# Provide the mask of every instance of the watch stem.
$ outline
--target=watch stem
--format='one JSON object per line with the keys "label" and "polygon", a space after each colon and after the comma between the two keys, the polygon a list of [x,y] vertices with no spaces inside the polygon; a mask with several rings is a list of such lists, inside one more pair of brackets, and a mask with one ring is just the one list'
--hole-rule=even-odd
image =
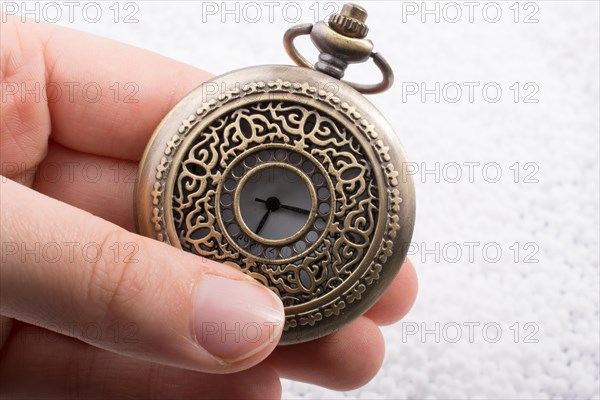
{"label": "watch stem", "polygon": [[366,9],[356,4],[348,3],[343,6],[341,12],[331,15],[328,21],[330,27],[337,32],[345,36],[360,39],[365,38],[368,32],[368,28],[365,23],[368,15]]}
{"label": "watch stem", "polygon": [[[365,39],[369,29],[365,23],[367,16],[367,11],[359,5],[349,3],[344,5],[339,13],[333,14],[329,17],[327,24],[334,35],[327,33],[315,34],[313,41],[321,51],[318,62],[314,64],[316,69],[338,79],[342,78],[349,63],[363,62],[370,56],[372,45],[366,47],[359,42]],[[336,34],[349,38],[345,40],[337,39]]]}

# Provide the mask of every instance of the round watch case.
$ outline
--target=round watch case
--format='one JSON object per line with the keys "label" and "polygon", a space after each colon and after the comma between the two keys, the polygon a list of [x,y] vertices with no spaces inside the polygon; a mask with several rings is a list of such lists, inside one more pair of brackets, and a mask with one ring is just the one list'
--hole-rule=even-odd
{"label": "round watch case", "polygon": [[[363,313],[381,296],[401,267],[412,236],[415,214],[415,194],[411,176],[406,173],[404,153],[392,128],[377,109],[363,96],[347,84],[326,74],[307,68],[279,65],[268,65],[241,69],[212,79],[194,90],[174,107],[155,130],[141,161],[135,193],[135,208],[138,232],[195,254],[237,267],[278,294],[285,306],[286,318],[281,344],[304,342],[329,334]],[[290,172],[288,185],[305,185],[309,194],[309,208],[302,212],[306,221],[296,232],[286,237],[271,239],[261,236],[247,220],[258,217],[244,217],[242,195],[246,184],[260,174],[273,169]],[[272,212],[298,212],[298,206]]]}

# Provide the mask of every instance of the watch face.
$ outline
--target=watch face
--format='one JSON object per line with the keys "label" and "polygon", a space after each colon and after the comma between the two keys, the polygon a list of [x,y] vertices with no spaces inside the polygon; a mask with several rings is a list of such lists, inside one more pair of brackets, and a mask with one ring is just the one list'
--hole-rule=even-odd
{"label": "watch face", "polygon": [[324,232],[331,214],[331,189],[325,178],[325,172],[314,163],[291,148],[271,146],[269,148],[255,152],[250,152],[237,162],[229,172],[219,198],[219,214],[229,240],[239,245],[239,251],[264,262],[290,262],[292,258],[297,258],[313,245]]}
{"label": "watch face", "polygon": [[[141,233],[165,241],[192,253],[236,266],[279,294],[286,309],[286,325],[281,343],[301,342],[328,334],[362,313],[379,297],[397,272],[405,255],[414,224],[414,194],[411,179],[402,173],[403,155],[392,130],[375,108],[354,90],[323,74],[303,68],[270,66],[245,69],[215,79],[188,95],[165,119],[157,129],[142,162],[136,196],[139,229]],[[335,91],[319,88],[333,82]]]}

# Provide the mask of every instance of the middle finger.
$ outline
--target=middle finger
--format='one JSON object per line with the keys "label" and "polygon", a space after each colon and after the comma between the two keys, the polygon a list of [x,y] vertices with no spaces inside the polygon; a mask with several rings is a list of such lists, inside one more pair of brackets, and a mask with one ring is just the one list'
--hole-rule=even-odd
{"label": "middle finger", "polygon": [[137,163],[75,151],[50,141],[48,148],[48,154],[39,166],[36,173],[33,188],[43,194],[84,210],[133,232],[135,228],[133,209],[133,195],[137,171]]}

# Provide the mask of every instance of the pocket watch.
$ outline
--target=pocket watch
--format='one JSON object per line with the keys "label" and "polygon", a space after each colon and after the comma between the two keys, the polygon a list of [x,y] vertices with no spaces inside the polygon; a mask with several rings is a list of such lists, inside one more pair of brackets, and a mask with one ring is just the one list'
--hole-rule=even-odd
{"label": "pocket watch", "polygon": [[[367,37],[366,10],[358,5],[347,4],[326,21],[293,26],[284,35],[285,49],[297,66],[268,65],[245,68],[216,77],[193,90],[166,115],[150,139],[140,164],[135,192],[135,208],[138,232],[197,255],[235,266],[278,294],[284,305],[286,316],[284,331],[280,344],[305,342],[331,333],[365,312],[385,291],[403,263],[412,235],[415,217],[415,197],[412,179],[403,168],[405,157],[396,134],[380,112],[362,95],[382,92],[393,84],[393,71]],[[380,70],[382,77],[378,84],[364,84],[341,80],[348,65],[370,61]],[[314,66],[298,52],[293,40],[301,35],[308,35],[320,53]]]}

